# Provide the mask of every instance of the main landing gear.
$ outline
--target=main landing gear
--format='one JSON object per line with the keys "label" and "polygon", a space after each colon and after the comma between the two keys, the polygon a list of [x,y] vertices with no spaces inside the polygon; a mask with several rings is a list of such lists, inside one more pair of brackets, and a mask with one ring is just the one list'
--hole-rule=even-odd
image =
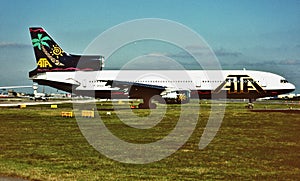
{"label": "main landing gear", "polygon": [[245,107],[249,109],[253,109],[254,107],[253,101],[256,99],[249,99],[249,102]]}
{"label": "main landing gear", "polygon": [[138,106],[139,109],[156,109],[157,105],[155,103],[151,103],[151,97],[147,97],[143,99],[143,103],[140,103]]}

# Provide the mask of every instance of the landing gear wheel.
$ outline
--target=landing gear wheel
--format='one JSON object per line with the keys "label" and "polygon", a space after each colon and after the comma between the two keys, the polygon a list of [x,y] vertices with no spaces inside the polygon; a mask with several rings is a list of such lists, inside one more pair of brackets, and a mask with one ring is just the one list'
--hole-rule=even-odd
{"label": "landing gear wheel", "polygon": [[255,108],[254,107],[254,104],[252,103],[248,103],[248,106],[247,104],[246,108],[251,109]]}
{"label": "landing gear wheel", "polygon": [[150,103],[150,106],[149,104],[150,109],[156,109],[157,107],[158,106],[154,103]]}
{"label": "landing gear wheel", "polygon": [[156,109],[157,105],[155,103],[143,104],[145,103],[140,103],[138,106],[139,109]]}
{"label": "landing gear wheel", "polygon": [[252,103],[256,100],[254,99],[249,99],[249,102],[247,106],[245,106],[249,109],[253,109],[254,108],[254,104]]}
{"label": "landing gear wheel", "polygon": [[142,103],[141,102],[138,106],[139,109],[144,109],[144,104]]}

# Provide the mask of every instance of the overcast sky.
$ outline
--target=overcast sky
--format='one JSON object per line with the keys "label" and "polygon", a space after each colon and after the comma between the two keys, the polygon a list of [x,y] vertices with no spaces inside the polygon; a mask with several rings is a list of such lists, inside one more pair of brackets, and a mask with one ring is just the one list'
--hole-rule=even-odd
{"label": "overcast sky", "polygon": [[[131,0],[121,1],[117,0],[77,1],[68,1],[54,0],[48,1],[30,0],[26,1],[18,0],[1,0],[0,23],[0,69],[1,79],[0,86],[13,85],[27,85],[33,84],[28,79],[28,72],[35,68],[35,60],[28,30],[29,26],[43,26],[64,50],[73,53],[82,53],[92,40],[109,28],[126,21],[144,18],[158,18],[167,19],[178,22],[190,28],[203,37],[210,47],[214,50],[224,69],[239,69],[246,68],[274,72],[286,77],[298,87],[296,91],[300,91],[299,71],[300,65],[300,0],[294,0],[248,0],[228,0],[224,1],[218,0],[203,1],[199,0]],[[102,42],[108,45],[109,42]]]}

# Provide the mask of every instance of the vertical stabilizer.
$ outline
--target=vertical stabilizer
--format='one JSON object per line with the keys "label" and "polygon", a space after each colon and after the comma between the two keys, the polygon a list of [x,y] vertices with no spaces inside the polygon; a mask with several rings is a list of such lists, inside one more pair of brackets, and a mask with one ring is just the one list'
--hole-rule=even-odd
{"label": "vertical stabilizer", "polygon": [[94,55],[74,55],[66,53],[42,27],[30,27],[29,29],[31,37],[31,41],[33,46],[34,51],[36,60],[37,68],[29,73],[29,78],[41,72],[56,71],[96,71],[101,70],[104,60],[104,56]]}
{"label": "vertical stabilizer", "polygon": [[43,28],[39,27],[31,27],[33,28],[29,28],[31,36],[31,39],[35,54],[37,64],[38,68],[43,69],[51,69],[65,66],[66,65],[62,62],[63,58],[68,56],[64,50],[51,38]]}

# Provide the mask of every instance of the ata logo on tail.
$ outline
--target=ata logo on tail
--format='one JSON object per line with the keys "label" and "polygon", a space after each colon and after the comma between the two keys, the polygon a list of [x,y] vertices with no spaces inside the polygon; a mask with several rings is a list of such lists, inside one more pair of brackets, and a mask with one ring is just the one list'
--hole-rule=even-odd
{"label": "ata logo on tail", "polygon": [[225,81],[219,86],[214,90],[214,93],[219,93],[222,89],[223,88],[228,91],[228,94],[238,94],[245,93],[245,94],[249,93],[250,90],[254,90],[258,92],[259,93],[263,93],[265,92],[260,85],[249,76],[247,75],[228,75]]}
{"label": "ata logo on tail", "polygon": [[51,68],[52,66],[47,59],[48,58],[40,58],[38,62],[37,61],[37,66],[41,68],[47,68],[47,67]]}

